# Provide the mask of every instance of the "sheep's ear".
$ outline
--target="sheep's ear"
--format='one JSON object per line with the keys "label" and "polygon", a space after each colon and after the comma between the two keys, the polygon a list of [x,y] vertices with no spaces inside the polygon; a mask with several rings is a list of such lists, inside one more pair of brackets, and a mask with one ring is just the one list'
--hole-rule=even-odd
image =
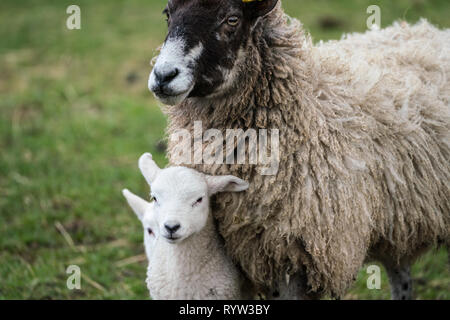
{"label": "sheep's ear", "polygon": [[151,208],[151,203],[148,202],[137,196],[129,191],[129,190],[126,189],[122,191],[122,192],[128,203],[137,216],[138,216],[139,220],[143,221],[144,216],[147,210]]}
{"label": "sheep's ear", "polygon": [[139,167],[141,171],[141,172],[146,180],[150,185],[154,182],[157,176],[161,170],[152,158],[152,156],[150,153],[146,153],[140,157],[139,162]]}
{"label": "sheep's ear", "polygon": [[249,184],[245,181],[234,176],[214,176],[204,175],[208,186],[209,195],[213,195],[220,192],[240,192],[249,189]]}
{"label": "sheep's ear", "polygon": [[241,0],[244,4],[244,11],[247,15],[248,17],[253,18],[257,18],[263,16],[264,16],[269,13],[274,9],[278,2],[278,0]]}

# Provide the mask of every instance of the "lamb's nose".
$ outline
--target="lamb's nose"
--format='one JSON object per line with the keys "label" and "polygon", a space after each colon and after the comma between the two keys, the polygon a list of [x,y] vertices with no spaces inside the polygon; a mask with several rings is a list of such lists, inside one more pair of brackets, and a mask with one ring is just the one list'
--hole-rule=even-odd
{"label": "lamb's nose", "polygon": [[169,233],[172,234],[176,232],[176,231],[180,229],[180,224],[176,222],[166,222],[164,226]]}
{"label": "lamb's nose", "polygon": [[171,69],[164,68],[164,70],[155,70],[155,75],[156,79],[161,86],[169,83],[178,76],[179,72],[179,69],[175,68],[169,68]]}

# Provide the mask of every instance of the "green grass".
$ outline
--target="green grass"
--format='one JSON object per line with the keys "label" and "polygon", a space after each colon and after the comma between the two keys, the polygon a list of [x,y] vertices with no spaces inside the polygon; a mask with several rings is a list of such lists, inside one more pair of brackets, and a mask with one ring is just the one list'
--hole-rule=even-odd
{"label": "green grass", "polygon": [[[148,190],[137,169],[137,159],[145,151],[152,152],[161,166],[167,161],[157,144],[164,137],[165,119],[146,87],[150,67],[149,62],[165,35],[165,23],[161,13],[165,1],[132,0],[112,1],[76,1],[82,11],[82,30],[70,31],[65,28],[66,9],[73,1],[49,0],[1,0],[0,5],[0,299],[147,299],[144,262],[126,263],[127,258],[143,255],[141,226],[119,193],[124,186],[144,196]],[[365,27],[366,9],[369,4],[380,4],[383,27],[400,17],[415,22],[421,15],[442,27],[449,27],[450,4],[448,0],[344,1],[321,0],[311,1],[284,0],[284,6],[290,14],[301,19],[316,40],[340,38],[342,32],[363,31]],[[445,249],[425,255],[414,267],[413,272],[416,281],[416,297],[423,299],[450,299],[450,276]],[[365,285],[367,277],[363,269],[356,284],[346,299],[389,299],[389,288],[383,271],[382,290],[369,291]],[[82,290],[69,291],[66,287],[66,268],[73,264],[80,266],[83,275]],[[321,21],[334,21],[334,26],[323,28]]]}

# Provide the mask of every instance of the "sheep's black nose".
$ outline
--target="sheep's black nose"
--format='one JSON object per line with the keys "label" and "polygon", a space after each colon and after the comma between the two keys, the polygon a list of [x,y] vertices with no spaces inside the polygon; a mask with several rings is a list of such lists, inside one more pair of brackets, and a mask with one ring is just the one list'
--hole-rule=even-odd
{"label": "sheep's black nose", "polygon": [[155,76],[160,86],[162,86],[169,83],[178,76],[179,72],[179,69],[175,68],[171,69],[164,68],[164,70],[155,70]]}
{"label": "sheep's black nose", "polygon": [[179,223],[167,223],[164,225],[167,231],[171,234],[175,233],[176,231],[180,229],[180,227],[181,227]]}

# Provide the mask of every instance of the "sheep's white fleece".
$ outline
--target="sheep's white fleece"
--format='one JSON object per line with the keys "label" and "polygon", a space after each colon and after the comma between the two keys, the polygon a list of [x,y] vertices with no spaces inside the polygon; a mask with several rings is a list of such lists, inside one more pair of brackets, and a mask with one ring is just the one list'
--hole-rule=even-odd
{"label": "sheep's white fleece", "polygon": [[[211,128],[219,129],[225,135],[226,129],[275,128],[280,130],[280,169],[277,175],[266,177],[259,174],[260,165],[196,165],[197,170],[213,175],[234,174],[250,182],[251,187],[245,194],[216,196],[214,212],[229,252],[253,283],[271,287],[287,275],[302,274],[311,293],[341,295],[349,288],[367,257],[395,264],[411,262],[425,249],[450,239],[450,30],[439,30],[423,20],[416,24],[397,23],[383,30],[347,35],[341,40],[314,45],[297,20],[287,17],[279,5],[272,13],[264,17],[254,29],[243,59],[238,63],[235,84],[223,96],[209,99],[186,99],[181,105],[166,108],[169,118],[169,135],[180,129],[194,130],[194,121],[202,121],[204,131]],[[175,140],[169,143],[169,157],[172,163],[179,163],[177,152],[180,147]],[[201,148],[209,147],[205,141]]]}

